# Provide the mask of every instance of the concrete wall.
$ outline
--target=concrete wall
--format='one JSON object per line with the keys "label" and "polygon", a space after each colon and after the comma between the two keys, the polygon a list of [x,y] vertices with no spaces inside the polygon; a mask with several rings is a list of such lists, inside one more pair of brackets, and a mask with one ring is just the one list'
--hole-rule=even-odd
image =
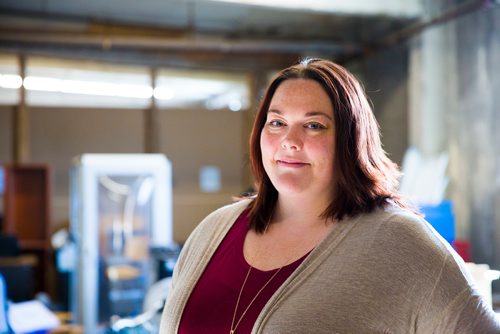
{"label": "concrete wall", "polygon": [[[13,107],[2,106],[0,109],[0,165],[1,165],[10,161],[12,154],[12,130],[10,124],[12,123],[13,113]],[[3,197],[0,192],[0,213],[3,212]],[[1,222],[0,225],[1,228]]]}
{"label": "concrete wall", "polygon": [[[453,201],[456,220],[456,238],[471,240],[473,262],[489,264],[496,269],[500,267],[500,75],[500,6],[490,5],[443,24],[429,28],[414,38],[406,45],[389,49],[348,65],[354,72],[359,74],[374,105],[374,110],[381,127],[382,140],[386,150],[394,161],[400,163],[406,147],[412,145],[418,148],[424,155],[429,156],[446,151],[450,158],[448,172],[450,180],[447,197]],[[437,16],[456,6],[460,1],[443,0],[439,1],[424,1],[429,18]],[[499,282],[495,282],[496,290],[500,290]]]}
{"label": "concrete wall", "polygon": [[[159,118],[160,123],[160,153],[164,153],[172,162],[173,167],[174,221],[174,237],[176,241],[183,242],[192,230],[205,216],[216,208],[231,202],[233,197],[239,194],[248,186],[243,183],[243,168],[247,167],[244,155],[244,139],[249,134],[243,134],[246,117],[245,112],[194,110],[161,110]],[[144,148],[144,138],[143,111],[135,110],[59,108],[31,108],[30,109],[30,163],[47,163],[51,167],[53,179],[52,216],[52,230],[68,224],[69,200],[69,171],[74,157],[84,153],[142,153]],[[13,113],[11,107],[1,107],[0,112],[0,164],[12,162],[12,143]],[[221,171],[221,191],[214,193],[203,193],[199,188],[198,179],[200,167],[208,165],[217,166]]]}
{"label": "concrete wall", "polygon": [[8,162],[12,156],[12,127],[13,109],[12,107],[2,106],[0,109],[0,164]]}
{"label": "concrete wall", "polygon": [[[248,186],[243,183],[243,169],[248,167],[243,154],[246,143],[242,139],[249,136],[243,134],[245,117],[245,112],[233,112],[226,110],[164,110],[159,114],[160,124],[160,151],[172,161],[174,189],[174,220],[175,224],[174,237],[177,241],[184,241],[200,221],[209,213],[215,209],[232,201],[232,196],[237,196]],[[200,168],[207,165],[219,168],[221,175],[221,191],[214,193],[203,193],[199,187],[199,172]]]}
{"label": "concrete wall", "polygon": [[[457,237],[470,240],[472,244],[472,257],[474,262],[490,264],[496,268],[500,267],[500,161],[500,114],[499,110],[500,94],[500,6],[486,5],[482,9],[476,10],[455,20],[427,30],[411,42],[411,62],[409,75],[411,82],[410,111],[411,131],[410,142],[426,154],[448,151],[450,158],[448,173],[450,177],[448,196],[454,201],[457,230]],[[438,14],[456,5],[453,1],[426,2],[430,12]]]}
{"label": "concrete wall", "polygon": [[54,229],[68,224],[69,202],[69,171],[72,164],[73,158],[84,153],[142,153],[142,115],[140,110],[83,109],[69,108],[30,108],[30,149],[31,153],[30,162],[39,163],[47,163],[51,169],[53,183],[52,188],[53,192],[52,201],[52,224]]}
{"label": "concrete wall", "polygon": [[451,189],[451,195],[457,206],[457,219],[468,223],[470,227],[470,237],[473,247],[473,255],[476,262],[490,263],[499,268],[500,264],[500,77],[500,5],[490,9],[483,9],[459,19],[455,25],[456,34],[457,76],[457,108],[454,114],[454,122],[450,124],[450,138],[449,145],[451,156],[451,166],[452,183],[458,186]]}
{"label": "concrete wall", "polygon": [[408,145],[408,53],[406,46],[399,46],[399,47],[386,50],[375,54],[354,63],[348,64],[349,69],[353,71],[362,82],[366,91],[367,95],[372,102],[375,115],[380,126],[380,131],[382,135],[382,142],[385,150],[394,162],[401,164],[405,152]]}

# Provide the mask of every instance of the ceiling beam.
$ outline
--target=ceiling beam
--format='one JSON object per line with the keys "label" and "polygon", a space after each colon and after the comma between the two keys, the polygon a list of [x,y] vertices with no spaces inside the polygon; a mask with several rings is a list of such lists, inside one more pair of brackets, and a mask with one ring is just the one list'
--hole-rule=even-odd
{"label": "ceiling beam", "polygon": [[130,49],[159,51],[163,50],[170,51],[190,51],[232,53],[280,53],[284,54],[310,52],[326,53],[332,55],[343,52],[346,48],[355,49],[354,45],[345,45],[341,46],[325,41],[302,41],[255,39],[234,39],[196,34],[177,37],[129,36],[109,34],[63,32],[59,31],[53,32],[27,31],[21,32],[0,28],[0,45],[10,43],[24,44],[41,43],[64,46],[69,48],[83,46],[107,50],[114,49]]}
{"label": "ceiling beam", "polygon": [[45,43],[1,43],[0,44],[0,52],[36,56],[99,61],[122,64],[141,65],[156,67],[171,67],[189,69],[238,70],[254,70],[259,71],[272,70],[285,67],[297,62],[304,55],[290,53],[284,54],[251,52],[247,53],[225,53],[212,51],[184,50],[153,50],[121,49],[114,48],[110,49],[94,48],[86,46],[77,46],[69,47],[61,45],[52,45]]}
{"label": "ceiling beam", "polygon": [[376,1],[370,0],[310,0],[306,1],[300,0],[202,0],[199,2],[218,2],[233,3],[241,5],[245,5],[265,7],[294,10],[299,10],[302,12],[309,12],[330,13],[340,15],[380,15],[411,18],[415,18],[421,15],[423,10],[421,1],[417,0],[380,0]]}
{"label": "ceiling beam", "polygon": [[91,22],[52,19],[10,15],[2,18],[0,14],[0,51],[15,53],[66,57],[99,59],[120,62],[145,64],[155,66],[173,65],[183,67],[224,68],[247,69],[256,68],[265,69],[286,66],[302,57],[313,55],[320,55],[334,59],[340,54],[357,51],[357,46],[345,43],[342,44],[324,40],[313,40],[271,39],[244,37],[230,37],[213,34],[194,33],[188,29],[166,28],[156,29],[152,27],[110,24]]}

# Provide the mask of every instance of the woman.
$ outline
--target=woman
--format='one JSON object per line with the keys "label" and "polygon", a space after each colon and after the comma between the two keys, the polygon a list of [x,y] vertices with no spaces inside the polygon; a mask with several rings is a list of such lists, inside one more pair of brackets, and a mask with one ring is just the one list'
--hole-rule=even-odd
{"label": "woman", "polygon": [[258,191],[256,196],[222,208],[209,215],[195,230],[186,243],[175,269],[172,288],[165,305],[161,328],[163,333],[499,333],[500,325],[474,289],[457,256],[425,221],[408,209],[396,194],[398,170],[382,150],[377,124],[363,91],[356,79],[342,67],[326,60],[312,59],[283,70],[270,84],[257,113],[250,141],[251,163]]}

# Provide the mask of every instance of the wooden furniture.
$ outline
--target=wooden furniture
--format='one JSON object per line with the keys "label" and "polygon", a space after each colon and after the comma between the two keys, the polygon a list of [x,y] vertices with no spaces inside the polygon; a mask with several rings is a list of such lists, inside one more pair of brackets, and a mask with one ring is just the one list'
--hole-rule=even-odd
{"label": "wooden furniture", "polygon": [[57,316],[61,323],[61,325],[57,328],[50,331],[49,334],[84,334],[84,331],[82,326],[77,324],[74,324],[73,321],[72,314],[68,312],[56,312],[56,316]]}
{"label": "wooden furniture", "polygon": [[15,235],[20,243],[21,254],[33,254],[38,260],[34,271],[35,279],[34,292],[51,290],[47,286],[51,263],[51,251],[49,239],[50,235],[50,209],[51,187],[50,171],[48,165],[34,164],[14,164],[4,166],[5,176],[4,211],[3,233]]}

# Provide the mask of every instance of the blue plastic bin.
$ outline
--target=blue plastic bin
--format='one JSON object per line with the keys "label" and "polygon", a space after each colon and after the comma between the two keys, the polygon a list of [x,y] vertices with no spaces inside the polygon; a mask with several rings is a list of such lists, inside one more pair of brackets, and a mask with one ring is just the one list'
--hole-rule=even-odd
{"label": "blue plastic bin", "polygon": [[452,244],[455,239],[455,218],[453,212],[453,205],[450,200],[446,200],[437,205],[425,205],[420,207],[420,211],[425,215],[425,219],[434,227],[440,235],[452,245]]}

